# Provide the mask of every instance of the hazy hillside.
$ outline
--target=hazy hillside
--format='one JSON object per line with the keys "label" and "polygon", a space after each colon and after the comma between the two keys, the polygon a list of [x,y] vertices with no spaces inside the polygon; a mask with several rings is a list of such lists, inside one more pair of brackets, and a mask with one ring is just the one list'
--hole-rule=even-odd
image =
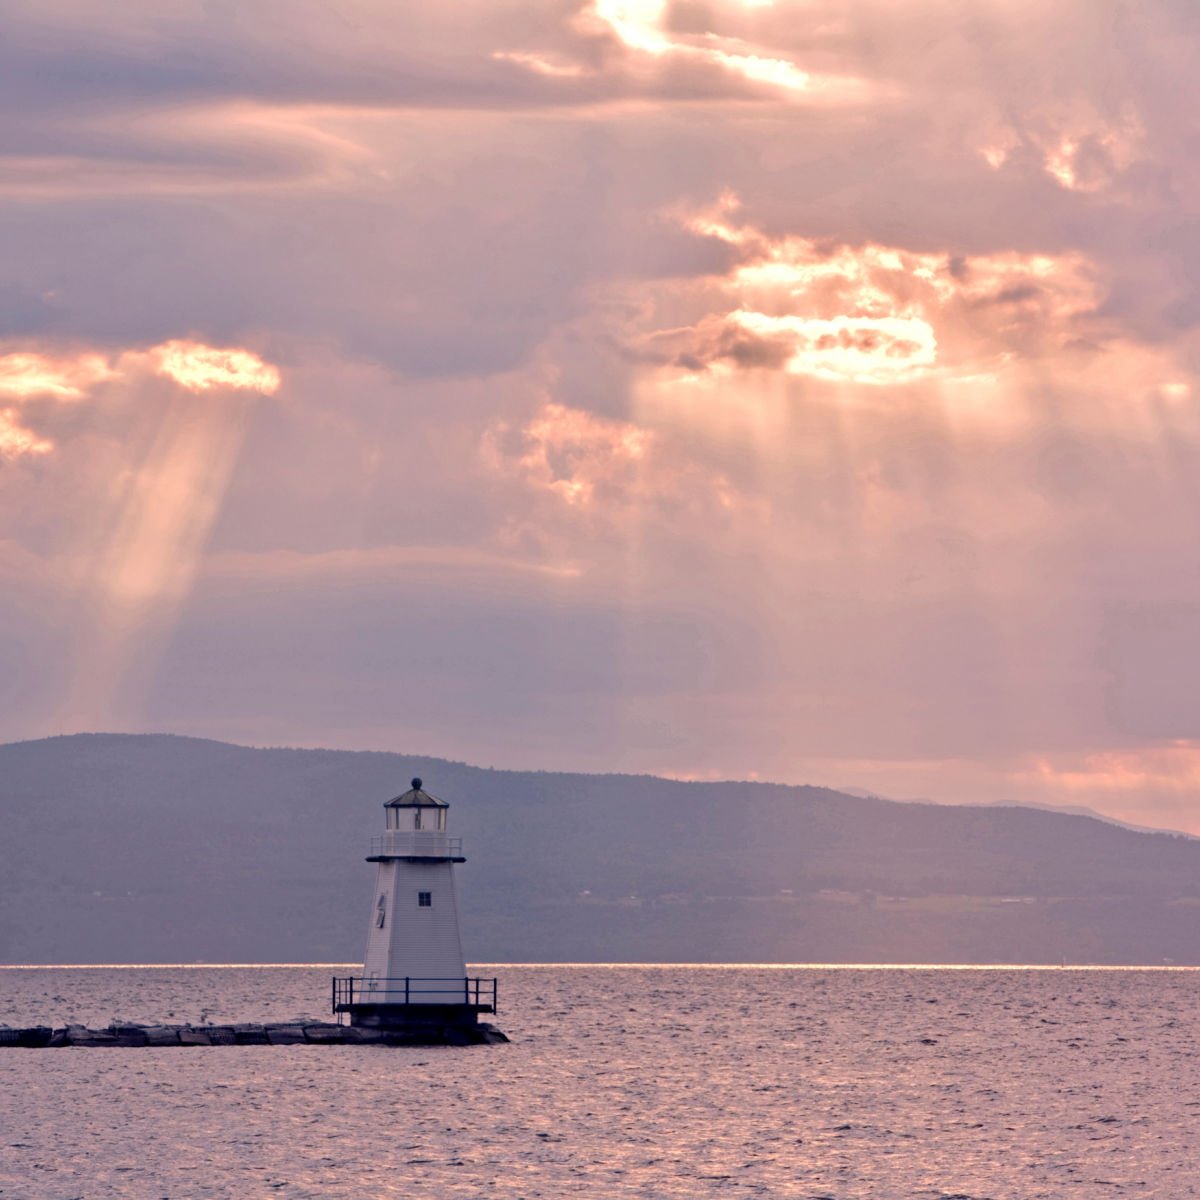
{"label": "hazy hillside", "polygon": [[254,749],[171,736],[82,735],[0,746],[0,961],[354,961],[361,953],[374,869],[363,862],[368,838],[381,830],[381,805],[420,773],[430,790],[451,802],[452,831],[465,837],[468,863],[459,869],[468,955],[476,960],[901,961],[1200,962],[1200,840],[1132,831],[1086,817],[1026,809],[901,804],[824,790],[743,783],[686,784],[645,777],[506,772],[399,754]]}

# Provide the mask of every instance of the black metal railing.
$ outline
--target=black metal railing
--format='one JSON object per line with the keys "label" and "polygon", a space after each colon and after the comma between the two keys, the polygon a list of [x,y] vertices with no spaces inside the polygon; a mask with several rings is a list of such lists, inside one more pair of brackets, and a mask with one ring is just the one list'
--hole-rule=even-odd
{"label": "black metal railing", "polygon": [[363,1005],[462,1005],[493,1013],[497,1011],[497,979],[471,978],[400,977],[393,978],[333,977],[331,993],[333,1013],[346,1012]]}

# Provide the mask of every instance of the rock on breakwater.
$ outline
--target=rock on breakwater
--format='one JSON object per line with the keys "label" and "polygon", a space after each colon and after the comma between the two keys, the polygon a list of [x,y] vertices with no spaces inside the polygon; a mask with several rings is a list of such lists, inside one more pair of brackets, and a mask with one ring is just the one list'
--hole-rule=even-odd
{"label": "rock on breakwater", "polygon": [[0,1048],[113,1047],[310,1045],[461,1045],[505,1043],[509,1040],[502,1032],[485,1023],[467,1027],[452,1026],[441,1029],[413,1031],[373,1029],[317,1022],[291,1022],[263,1024],[243,1023],[227,1025],[157,1025],[113,1024],[101,1030],[75,1025],[60,1027],[38,1026],[18,1028],[0,1027]]}

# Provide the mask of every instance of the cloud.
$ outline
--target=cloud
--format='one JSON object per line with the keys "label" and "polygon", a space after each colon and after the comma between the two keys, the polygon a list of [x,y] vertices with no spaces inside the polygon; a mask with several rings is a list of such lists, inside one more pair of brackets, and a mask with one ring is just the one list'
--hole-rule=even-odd
{"label": "cloud", "polygon": [[1091,795],[1115,792],[1141,794],[1151,791],[1183,793],[1193,797],[1200,784],[1200,745],[1186,740],[1148,748],[1129,749],[1121,751],[1100,751],[1075,757],[1041,758],[1024,776],[1029,782],[1047,785],[1050,791]]}
{"label": "cloud", "polygon": [[609,419],[547,399],[525,422],[496,421],[486,430],[481,446],[481,460],[492,474],[518,486],[509,501],[508,515],[495,531],[496,544],[546,556],[549,561],[594,565],[627,556],[633,546],[672,539],[725,538],[752,505],[721,470],[696,460],[651,429],[628,422]]}
{"label": "cloud", "polygon": [[1110,186],[1137,161],[1143,151],[1145,133],[1137,116],[1127,109],[1114,121],[1107,121],[1096,115],[1068,116],[1058,120],[1050,119],[1055,133],[1049,138],[1041,138],[1045,171],[1063,187],[1073,191],[1096,192]]}
{"label": "cloud", "polygon": [[627,423],[611,421],[549,401],[513,440],[507,422],[492,427],[484,442],[488,460],[498,466],[509,460],[528,485],[548,491],[569,505],[585,507],[626,493],[637,486],[639,470],[652,441],[652,434]]}
{"label": "cloud", "polygon": [[114,375],[105,356],[91,353],[67,354],[57,357],[34,352],[16,352],[0,355],[0,403],[7,402],[12,406],[0,408],[0,458],[10,460],[44,457],[56,449],[53,439],[25,425],[24,408],[39,400],[61,403],[80,401],[92,387],[109,379]]}
{"label": "cloud", "polygon": [[854,245],[827,243],[793,235],[772,236],[753,226],[734,222],[739,200],[729,193],[713,209],[681,218],[696,235],[719,240],[737,249],[737,259],[722,277],[708,281],[700,302],[723,301],[723,311],[706,313],[693,326],[651,331],[639,339],[640,348],[650,359],[672,357],[676,365],[691,372],[719,362],[738,369],[764,369],[851,383],[885,385],[939,373],[970,378],[1021,360],[1057,355],[1070,345],[1088,340],[1097,345],[1111,335],[1099,318],[1104,296],[1099,267],[1078,253],[1024,253],[1005,251],[966,256],[949,247],[940,253],[874,243]]}
{"label": "cloud", "polygon": [[110,354],[94,351],[53,355],[36,352],[14,352],[0,356],[0,395],[19,402],[41,397],[62,401],[78,401],[86,398],[98,384],[131,379],[148,368],[194,393],[220,388],[273,394],[280,386],[280,371],[251,351],[237,347],[220,348],[185,339],[176,339],[145,350],[128,350]]}
{"label": "cloud", "polygon": [[239,348],[219,349],[188,341],[175,340],[153,349],[147,355],[155,363],[157,371],[191,392],[202,392],[220,388],[252,391],[269,395],[277,391],[280,385],[280,371],[253,353]]}
{"label": "cloud", "polygon": [[[146,351],[132,350],[110,354],[94,351],[66,352],[55,355],[27,350],[0,355],[0,398],[31,409],[41,401],[72,405],[90,399],[96,388],[103,386],[128,387],[150,372],[169,379],[186,390],[196,393],[217,389],[272,394],[280,387],[280,372],[251,351],[238,348],[216,348],[188,340],[174,340]],[[0,455],[10,459],[47,455],[56,449],[56,442],[21,425],[16,406],[0,410]]]}
{"label": "cloud", "polygon": [[693,35],[673,33],[667,26],[668,5],[665,0],[593,0],[588,17],[596,24],[608,30],[628,49],[656,58],[671,57],[714,64],[756,82],[762,82],[781,89],[803,92],[814,86],[810,75],[790,60],[753,53],[739,38],[722,38],[707,29],[699,39]]}
{"label": "cloud", "polygon": [[50,453],[54,444],[20,425],[15,409],[0,409],[0,457],[11,460],[23,457],[37,457]]}
{"label": "cloud", "polygon": [[749,367],[774,366],[793,374],[860,383],[889,383],[924,371],[937,361],[937,343],[931,326],[921,319],[900,317],[839,316],[826,320],[787,315],[771,316],[751,311],[737,310],[727,315],[719,356]]}
{"label": "cloud", "polygon": [[21,400],[41,396],[70,401],[80,399],[96,384],[113,377],[113,370],[104,355],[92,353],[54,357],[34,352],[17,352],[0,356],[0,396]]}
{"label": "cloud", "polygon": [[585,68],[577,63],[557,61],[530,52],[498,50],[492,52],[492,58],[498,61],[512,62],[537,74],[559,79],[576,79],[585,74]]}

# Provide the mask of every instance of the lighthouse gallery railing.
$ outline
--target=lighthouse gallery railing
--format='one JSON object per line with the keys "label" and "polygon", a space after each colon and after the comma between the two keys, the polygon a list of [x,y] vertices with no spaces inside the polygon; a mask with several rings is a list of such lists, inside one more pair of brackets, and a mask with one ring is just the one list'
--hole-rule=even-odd
{"label": "lighthouse gallery railing", "polygon": [[391,978],[332,977],[332,1011],[336,1013],[350,1011],[355,1007],[366,1005],[465,1005],[484,1012],[497,1012],[497,982],[495,978],[423,978],[413,977]]}
{"label": "lighthouse gallery railing", "polygon": [[463,839],[459,837],[448,837],[443,834],[415,833],[411,831],[391,831],[382,835],[370,837],[369,852],[372,858],[382,856],[411,857],[463,858]]}

